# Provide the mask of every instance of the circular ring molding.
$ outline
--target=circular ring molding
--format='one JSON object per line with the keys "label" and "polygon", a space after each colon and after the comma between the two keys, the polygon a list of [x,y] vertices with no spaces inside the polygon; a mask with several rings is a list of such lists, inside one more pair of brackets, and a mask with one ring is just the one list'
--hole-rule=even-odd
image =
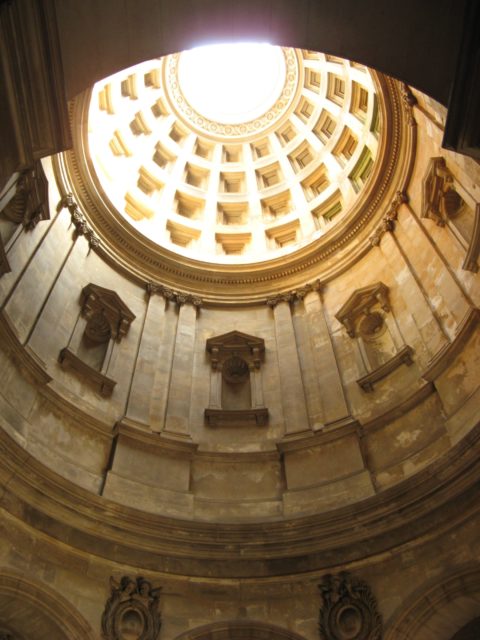
{"label": "circular ring molding", "polygon": [[138,278],[184,289],[214,303],[251,302],[317,278],[328,279],[365,251],[373,219],[385,212],[397,191],[403,188],[408,165],[409,135],[399,135],[406,126],[400,107],[400,95],[396,82],[358,64],[316,52],[272,47],[274,62],[284,64],[281,89],[272,85],[269,90],[275,101],[259,116],[244,122],[213,122],[195,109],[181,92],[186,80],[178,75],[185,52],[151,60],[106,78],[76,100],[73,106],[74,149],[56,163],[62,191],[72,193],[101,240],[101,250]]}

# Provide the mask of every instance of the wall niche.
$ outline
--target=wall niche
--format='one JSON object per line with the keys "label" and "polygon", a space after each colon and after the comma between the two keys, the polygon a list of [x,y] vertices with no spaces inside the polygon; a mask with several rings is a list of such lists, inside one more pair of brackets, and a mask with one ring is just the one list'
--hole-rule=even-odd
{"label": "wall niche", "polygon": [[23,229],[30,231],[34,229],[39,222],[50,218],[50,213],[48,195],[48,183],[40,159],[34,165],[11,179],[0,195],[0,276],[11,271],[7,256],[8,252]]}
{"label": "wall niche", "polygon": [[208,339],[206,343],[206,350],[210,357],[211,365],[210,396],[209,406],[204,413],[207,424],[211,426],[239,426],[266,425],[268,421],[268,409],[264,407],[261,367],[265,351],[264,340],[238,331],[232,331],[225,334]]}
{"label": "wall niche", "polygon": [[422,217],[433,220],[439,227],[447,227],[465,251],[463,269],[477,273],[479,267],[478,260],[480,253],[480,204],[458,183],[446,164],[445,158],[440,156],[431,158],[422,184]]}
{"label": "wall niche", "polygon": [[116,292],[91,283],[82,289],[80,300],[80,311],[68,345],[60,351],[59,361],[64,368],[68,366],[79,374],[93,386],[97,388],[102,396],[110,397],[117,382],[107,375],[108,369],[115,343],[119,342],[126,335],[135,316],[120,298]]}
{"label": "wall niche", "polygon": [[413,348],[405,344],[396,323],[392,313],[388,295],[388,288],[384,283],[379,282],[374,284],[355,290],[334,317],[345,326],[349,336],[355,341],[357,357],[359,368],[365,373],[356,381],[365,392],[373,391],[374,384],[389,374],[402,364],[412,365]]}

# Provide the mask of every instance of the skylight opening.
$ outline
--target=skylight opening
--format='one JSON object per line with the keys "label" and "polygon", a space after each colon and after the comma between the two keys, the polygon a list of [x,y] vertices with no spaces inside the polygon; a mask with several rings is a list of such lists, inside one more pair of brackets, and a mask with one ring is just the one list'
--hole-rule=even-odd
{"label": "skylight opening", "polygon": [[238,43],[207,45],[183,52],[180,57],[178,75],[180,86],[184,97],[195,111],[210,120],[224,124],[237,124],[249,121],[259,117],[275,104],[280,95],[286,79],[286,67],[284,54],[281,48],[264,43]]}

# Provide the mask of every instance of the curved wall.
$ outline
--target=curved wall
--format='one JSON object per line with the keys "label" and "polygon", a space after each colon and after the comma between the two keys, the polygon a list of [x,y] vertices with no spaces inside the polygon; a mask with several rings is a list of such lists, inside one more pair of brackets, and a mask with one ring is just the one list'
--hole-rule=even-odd
{"label": "curved wall", "polygon": [[[150,512],[189,519],[234,521],[279,518],[317,513],[371,497],[409,477],[443,455],[476,424],[478,400],[475,371],[479,293],[476,274],[462,267],[469,244],[460,237],[454,217],[444,227],[422,216],[422,187],[430,158],[442,155],[465,204],[463,218],[473,227],[478,167],[438,149],[440,130],[423,97],[414,113],[418,121],[418,152],[404,202],[397,203],[393,231],[384,232],[378,211],[378,239],[365,256],[355,259],[348,270],[321,287],[272,306],[263,303],[248,307],[181,304],[130,280],[103,259],[101,251],[92,249],[72,221],[69,208],[63,207],[49,160],[44,162],[49,180],[51,220],[20,234],[7,252],[13,270],[1,278],[3,331],[9,333],[14,353],[21,350],[44,383],[32,387],[11,364],[4,367],[3,401],[6,430],[35,457],[70,481],[112,500]],[[204,420],[204,410],[211,405],[212,367],[206,349],[207,339],[236,330],[265,340],[265,357],[259,373],[264,405],[269,411],[268,426],[212,427]],[[74,343],[82,322],[80,293],[89,282],[116,292],[135,315],[127,336],[114,343],[106,374],[117,383],[110,399],[104,399],[89,377],[59,363],[60,350]],[[367,390],[357,382],[379,367],[368,341],[350,337],[336,315],[354,292],[382,281],[388,289],[390,310],[383,313],[388,335],[388,358],[410,348],[413,355]]]}

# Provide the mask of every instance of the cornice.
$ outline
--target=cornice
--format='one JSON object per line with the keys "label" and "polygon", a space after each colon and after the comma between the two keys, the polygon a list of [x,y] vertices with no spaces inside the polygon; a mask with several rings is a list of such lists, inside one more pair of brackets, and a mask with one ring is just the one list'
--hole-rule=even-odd
{"label": "cornice", "polygon": [[179,520],[146,513],[109,501],[72,484],[30,456],[5,433],[0,432],[0,476],[3,487],[0,506],[39,531],[82,552],[101,556],[104,560],[136,565],[144,569],[176,575],[240,578],[271,578],[277,576],[294,575],[360,560],[393,550],[404,544],[415,545],[454,526],[479,509],[477,489],[480,478],[480,424],[440,459],[408,479],[356,504],[313,516],[287,520],[270,519],[267,523],[241,524]]}
{"label": "cornice", "polygon": [[480,321],[480,309],[474,307],[470,307],[457,328],[456,334],[452,342],[445,344],[430,362],[422,374],[423,379],[427,381],[433,381],[441,375],[449,366],[461,352],[463,348],[475,331]]}
{"label": "cornice", "polygon": [[50,382],[52,378],[47,371],[45,365],[31,349],[27,346],[24,347],[19,340],[15,329],[8,315],[2,310],[0,313],[0,335],[1,343],[7,347],[8,352],[21,369],[25,372],[38,384],[44,385]]}
{"label": "cornice", "polygon": [[402,101],[399,82],[372,71],[378,90],[383,127],[378,157],[364,194],[342,221],[318,240],[286,256],[276,258],[264,263],[225,265],[197,261],[172,253],[137,233],[110,205],[100,186],[93,177],[85,147],[86,121],[89,93],[80,96],[72,106],[72,126],[75,133],[75,150],[54,158],[54,167],[60,191],[63,196],[71,193],[92,231],[100,240],[100,246],[95,249],[111,263],[137,281],[156,283],[173,290],[178,289],[202,298],[206,304],[251,304],[261,302],[278,291],[297,288],[318,278],[326,282],[346,270],[371,248],[369,241],[373,224],[389,210],[397,192],[405,192],[413,163],[414,145],[411,139],[415,128],[409,126]]}

